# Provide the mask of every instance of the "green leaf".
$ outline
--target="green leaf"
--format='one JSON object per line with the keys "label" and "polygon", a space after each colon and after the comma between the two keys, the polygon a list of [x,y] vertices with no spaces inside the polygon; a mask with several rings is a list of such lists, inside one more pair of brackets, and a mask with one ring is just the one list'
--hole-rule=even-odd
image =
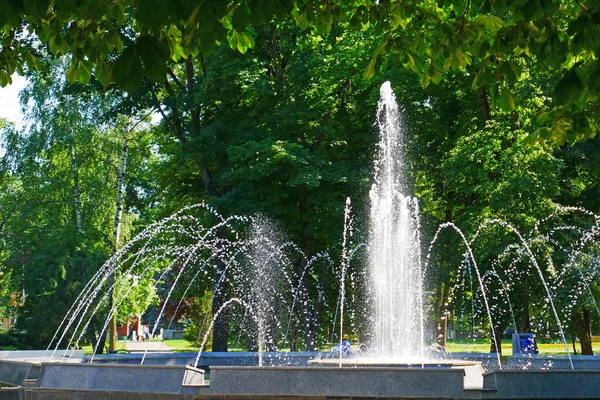
{"label": "green leaf", "polygon": [[62,33],[58,33],[49,37],[49,42],[48,42],[51,52],[56,55],[59,55],[63,53],[63,45],[64,41],[63,38]]}
{"label": "green leaf", "polygon": [[542,8],[541,7],[539,3],[539,0],[529,0],[519,9],[526,20],[530,20],[532,19],[539,14]]}
{"label": "green leaf", "polygon": [[112,78],[117,85],[128,92],[133,92],[140,86],[144,76],[144,70],[143,65],[139,57],[135,55],[131,49],[127,49],[124,53],[121,54],[115,63],[112,70]]}
{"label": "green leaf", "polygon": [[137,53],[142,59],[145,68],[147,68],[154,64],[161,67],[166,73],[166,62],[170,57],[170,50],[167,43],[152,36],[140,36],[135,42],[134,46]]}
{"label": "green leaf", "polygon": [[255,43],[253,38],[248,33],[244,32],[242,32],[239,36],[238,45],[237,43],[237,48],[240,53],[245,54],[247,50],[254,47]]}
{"label": "green leaf", "polygon": [[283,20],[286,17],[289,12],[291,4],[289,1],[281,0],[274,0],[273,3],[273,12],[276,17]]}
{"label": "green leaf", "polygon": [[228,41],[229,47],[233,50],[237,49],[240,38],[239,33],[235,30],[234,30],[230,32],[228,36],[229,36]]}
{"label": "green leaf", "polygon": [[499,30],[503,27],[504,23],[502,19],[496,16],[483,15],[476,18],[474,22],[483,25],[486,30],[495,35]]}
{"label": "green leaf", "polygon": [[565,75],[558,83],[555,88],[554,93],[554,99],[556,103],[560,105],[575,102],[581,93],[583,89],[583,84],[575,69],[570,69]]}
{"label": "green leaf", "polygon": [[546,127],[539,129],[539,135],[541,139],[546,140],[550,140],[552,136],[553,132],[554,131],[550,128]]}
{"label": "green leaf", "polygon": [[418,72],[418,67],[417,69],[416,63],[413,57],[409,52],[405,52],[404,54],[406,55],[407,63],[408,67],[414,72]]}
{"label": "green leaf", "polygon": [[466,65],[466,57],[465,53],[460,50],[457,49],[454,53],[452,53],[450,60],[450,66],[456,70],[463,70]]}
{"label": "green leaf", "polygon": [[540,4],[542,8],[546,13],[548,15],[552,15],[558,10],[559,6],[559,2],[555,0],[540,0]]}
{"label": "green leaf", "polygon": [[521,68],[516,62],[512,61],[502,61],[498,67],[498,71],[510,82],[516,82],[519,78],[521,74]]}
{"label": "green leaf", "polygon": [[536,120],[538,124],[542,124],[546,122],[548,119],[550,115],[550,113],[548,112],[542,112],[537,116]]}
{"label": "green leaf", "polygon": [[326,13],[328,14],[318,14],[315,26],[318,34],[324,34],[330,32],[333,23],[333,19],[331,15],[332,14]]}
{"label": "green leaf", "polygon": [[249,23],[250,12],[245,2],[243,2],[234,9],[231,21],[233,28],[234,29],[240,32],[245,30]]}
{"label": "green leaf", "polygon": [[482,87],[488,84],[492,84],[496,81],[496,77],[493,73],[486,69],[481,69],[476,75],[474,79],[472,84],[472,88],[475,89]]}
{"label": "green leaf", "polygon": [[9,84],[9,80],[10,76],[6,73],[5,72],[0,70],[0,87],[5,87]]}
{"label": "green leaf", "polygon": [[108,37],[104,36],[103,36],[98,39],[96,46],[104,53],[107,54],[111,53],[114,47],[111,43]]}
{"label": "green leaf", "polygon": [[79,74],[79,69],[77,64],[72,64],[69,69],[68,69],[66,74],[68,83],[73,84],[77,82]]}
{"label": "green leaf", "polygon": [[172,54],[171,56],[172,60],[176,62],[185,57],[183,48],[182,47],[179,43],[173,43],[172,48]]}
{"label": "green leaf", "polygon": [[600,61],[595,60],[587,63],[586,66],[588,69],[587,77],[588,75],[588,88],[598,91],[600,88]]}
{"label": "green leaf", "polygon": [[506,111],[514,110],[516,108],[517,104],[517,100],[516,96],[513,95],[509,89],[505,88],[503,88],[500,93],[498,100],[498,104],[500,108]]}
{"label": "green leaf", "polygon": [[376,73],[380,62],[379,60],[380,56],[384,55],[386,51],[387,43],[384,42],[376,49],[371,60],[366,69],[364,75],[365,79],[371,79]]}
{"label": "green leaf", "polygon": [[420,86],[424,88],[428,87],[431,81],[431,79],[427,71],[425,71],[421,74],[420,81]]}
{"label": "green leaf", "polygon": [[34,15],[40,13],[44,13],[48,11],[49,5],[49,0],[24,0],[23,2],[24,6],[24,10],[27,15]]}
{"label": "green leaf", "polygon": [[90,61],[86,60],[82,60],[79,64],[78,71],[77,69],[78,75],[78,81],[83,85],[87,85],[89,82],[91,78],[92,71],[93,65]]}
{"label": "green leaf", "polygon": [[443,71],[437,64],[433,63],[431,63],[428,69],[427,73],[429,76],[431,81],[435,83],[435,84],[439,84],[441,82]]}
{"label": "green leaf", "polygon": [[39,70],[39,64],[37,59],[32,53],[28,52],[27,52],[25,53],[24,54],[24,58],[27,64],[29,69],[31,70],[36,69],[34,70]]}
{"label": "green leaf", "polygon": [[169,9],[169,2],[162,0],[139,0],[139,3],[135,15],[138,21],[142,24],[154,27],[159,27],[167,25],[170,19],[171,13]]}

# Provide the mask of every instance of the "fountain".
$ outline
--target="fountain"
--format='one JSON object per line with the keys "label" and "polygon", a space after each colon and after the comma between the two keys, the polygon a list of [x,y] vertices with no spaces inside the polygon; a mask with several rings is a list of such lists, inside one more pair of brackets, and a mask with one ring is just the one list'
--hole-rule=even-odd
{"label": "fountain", "polygon": [[[594,380],[600,378],[599,371],[528,371],[502,370],[498,354],[498,370],[484,373],[480,363],[436,358],[427,349],[424,337],[424,282],[432,249],[440,232],[446,228],[455,230],[467,246],[462,271],[475,272],[490,325],[494,325],[484,289],[486,279],[495,278],[501,282],[509,306],[508,287],[496,271],[481,274],[471,248],[480,231],[469,241],[453,223],[441,224],[422,263],[418,203],[411,195],[405,169],[405,152],[401,114],[390,83],[382,84],[376,122],[380,136],[370,197],[369,244],[351,244],[353,225],[349,198],[346,205],[341,257],[338,273],[340,283],[338,328],[334,317],[333,335],[339,333],[339,352],[334,359],[317,352],[281,353],[277,349],[290,344],[296,326],[307,323],[315,308],[306,295],[306,281],[319,288],[319,282],[310,282],[312,269],[319,265],[335,270],[335,264],[326,253],[308,259],[296,245],[271,235],[274,230],[264,216],[225,218],[206,205],[191,206],[148,228],[127,244],[96,273],[68,312],[44,355],[52,361],[0,364],[0,376],[10,376],[19,386],[36,380],[36,389],[47,395],[81,395],[81,390],[102,394],[140,392],[180,395],[239,396],[260,398],[273,395],[324,398],[328,396],[362,397],[477,398],[597,398]],[[109,275],[132,277],[157,276],[157,283],[168,274],[175,280],[167,292],[167,300],[174,295],[175,286],[187,279],[184,294],[201,281],[214,285],[214,294],[223,289],[225,280],[229,282],[230,297],[207,323],[208,328],[199,332],[200,352],[192,354],[132,357],[120,355],[82,357],[77,351],[64,351],[59,348],[77,348],[92,320],[106,302],[108,293],[118,286],[109,286]],[[353,257],[362,250],[367,252],[369,269],[363,277],[369,283],[370,339],[360,357],[344,358],[344,316],[346,312],[346,280],[354,276],[348,271]],[[244,333],[255,332],[257,353],[203,353],[211,328],[220,314],[225,312],[236,319],[238,342]],[[495,220],[484,223],[512,229],[540,276],[544,278],[526,239],[508,224]],[[119,286],[114,308],[108,311],[101,332],[105,332],[111,317],[130,287]],[[218,222],[207,228],[193,213],[201,209]],[[203,371],[198,366],[210,366],[210,384],[205,384]],[[595,227],[581,242],[587,243],[596,237],[598,218]],[[216,262],[224,265],[215,282],[212,267]],[[164,312],[164,305],[153,328],[156,332]],[[550,289],[543,280],[550,304]],[[577,394],[568,389],[577,384]],[[126,365],[134,362],[144,365]]]}
{"label": "fountain", "polygon": [[374,181],[370,194],[371,204],[369,246],[369,267],[373,298],[373,329],[374,343],[372,351],[373,356],[397,361],[422,358],[424,345],[423,340],[423,306],[422,279],[419,228],[419,216],[417,199],[408,196],[408,186],[406,180],[403,128],[398,106],[389,81],[381,86],[377,118],[380,136],[377,155],[374,167]]}

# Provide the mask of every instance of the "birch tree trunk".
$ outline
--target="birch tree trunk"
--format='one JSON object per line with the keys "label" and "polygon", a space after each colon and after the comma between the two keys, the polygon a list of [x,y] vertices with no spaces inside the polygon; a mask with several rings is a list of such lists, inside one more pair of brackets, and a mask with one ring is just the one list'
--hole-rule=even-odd
{"label": "birch tree trunk", "polygon": [[79,182],[78,167],[75,149],[75,140],[73,132],[71,135],[71,142],[70,146],[71,154],[71,165],[73,177],[73,192],[74,206],[76,221],[76,228],[78,233],[83,233],[83,228],[81,208],[80,195]]}
{"label": "birch tree trunk", "polygon": [[124,188],[124,184],[126,173],[126,166],[128,151],[128,133],[126,129],[124,135],[121,156],[119,172],[117,185],[116,210],[114,222],[113,239],[114,237],[114,251],[116,252],[120,246],[120,236],[123,207]]}
{"label": "birch tree trunk", "polygon": [[[123,142],[121,154],[120,165],[117,184],[116,209],[113,228],[113,238],[114,242],[113,253],[116,253],[119,249],[121,225],[123,209],[124,184],[126,173],[126,164],[128,152],[128,129],[126,126],[123,136]],[[114,313],[111,319],[109,327],[109,352],[113,353],[116,352],[116,345],[117,341],[116,334],[117,329],[116,318],[116,313]],[[114,272],[113,274],[109,276],[108,282],[109,288],[113,287],[115,280]],[[111,293],[109,296],[109,310],[112,310],[113,306],[113,289],[110,289]]]}

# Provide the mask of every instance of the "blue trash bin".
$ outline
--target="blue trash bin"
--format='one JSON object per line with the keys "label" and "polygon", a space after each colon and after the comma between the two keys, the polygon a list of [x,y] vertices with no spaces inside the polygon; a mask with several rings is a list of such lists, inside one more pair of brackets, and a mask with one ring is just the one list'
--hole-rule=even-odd
{"label": "blue trash bin", "polygon": [[512,339],[513,354],[521,353],[522,354],[537,354],[536,350],[535,337],[532,333],[519,333],[517,334],[513,334]]}

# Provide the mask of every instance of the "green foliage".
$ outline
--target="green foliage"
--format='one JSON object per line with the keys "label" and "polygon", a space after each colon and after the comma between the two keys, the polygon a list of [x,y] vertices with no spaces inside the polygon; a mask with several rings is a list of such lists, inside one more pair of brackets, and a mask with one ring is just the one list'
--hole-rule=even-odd
{"label": "green foliage", "polygon": [[[184,322],[186,326],[185,339],[194,346],[199,346],[201,345],[207,330],[213,318],[211,309],[213,292],[207,289],[201,297],[191,299],[191,306]],[[211,349],[212,347],[212,335],[209,334],[204,350]]]}
{"label": "green foliage", "polygon": [[113,300],[114,304],[117,308],[117,323],[121,324],[129,322],[139,316],[143,315],[150,306],[158,304],[159,299],[156,293],[155,282],[152,278],[152,274],[144,274],[141,276],[136,276],[130,275],[117,277],[114,290]]}
{"label": "green foliage", "polygon": [[[0,270],[10,277],[10,284],[2,287],[12,293],[25,293],[25,302],[19,311],[18,326],[25,334],[25,346],[38,347],[47,345],[58,324],[88,280],[110,255],[114,247],[112,233],[115,210],[116,184],[122,140],[122,130],[112,112],[120,100],[120,95],[103,95],[89,87],[68,87],[64,79],[64,64],[62,59],[46,60],[39,71],[30,73],[28,85],[22,94],[22,102],[28,105],[26,117],[29,122],[21,133],[5,125],[1,133],[4,152],[0,165],[3,189],[1,193],[3,228]],[[133,177],[145,156],[143,146],[148,143],[141,140],[131,145],[130,173]],[[130,224],[135,218],[126,208],[124,220]],[[124,237],[128,237],[126,225]]]}
{"label": "green foliage", "polygon": [[[503,218],[525,233],[558,202],[598,210],[598,148],[596,139],[600,64],[596,59],[597,27],[592,23],[598,11],[594,2],[566,3],[555,1],[430,1],[380,2],[253,0],[189,2],[185,1],[54,1],[51,8],[27,1],[22,5],[0,5],[4,30],[0,38],[6,58],[0,65],[0,84],[7,84],[13,72],[22,69],[32,79],[22,101],[30,106],[31,131],[22,133],[4,125],[1,166],[0,281],[4,297],[25,288],[27,298],[20,324],[41,343],[87,279],[113,251],[112,232],[118,164],[125,125],[142,110],[151,106],[163,119],[133,133],[127,167],[125,237],[184,206],[205,200],[224,215],[266,213],[310,256],[326,250],[337,258],[345,197],[351,196],[357,215],[357,241],[368,236],[364,222],[376,136],[372,124],[379,88],[372,77],[391,80],[406,115],[407,148],[411,183],[422,207],[425,243],[442,221],[453,221],[471,235],[485,218]],[[432,256],[432,315],[441,316],[445,289],[457,282],[463,246],[456,237],[443,233]],[[318,336],[329,339],[338,291],[329,265],[317,265],[308,278],[309,301],[323,300]],[[149,280],[134,285],[124,277],[116,292],[128,292],[118,319],[142,312],[174,279],[168,273],[155,289]],[[498,228],[475,245],[483,270],[488,271],[495,255],[515,239],[505,230]],[[524,261],[516,265],[525,280],[510,295],[532,294],[531,310],[539,311],[540,291]],[[210,275],[188,293],[206,310],[212,284]],[[17,20],[25,20],[42,44],[14,35]],[[542,246],[534,248],[542,257],[560,259],[555,249]],[[43,332],[35,331],[40,319],[49,321]],[[75,201],[75,181],[79,182],[79,207]],[[189,329],[196,336],[199,323],[196,319]],[[69,54],[61,61],[52,61],[56,55]],[[562,147],[554,152],[547,141]],[[466,296],[479,302],[476,292]]]}
{"label": "green foliage", "polygon": [[[164,2],[153,0],[114,0],[98,3],[93,0],[47,2],[43,1],[8,2],[0,6],[1,45],[5,54],[0,70],[0,85],[6,85],[14,71],[37,68],[37,59],[42,56],[31,43],[31,37],[19,33],[23,25],[55,55],[70,55],[71,59],[67,74],[69,82],[86,84],[94,76],[106,86],[113,82],[128,91],[133,91],[141,85],[144,75],[156,82],[165,81],[168,61],[197,56],[226,41],[231,48],[244,54],[255,46],[254,30],[261,24],[281,22],[290,16],[301,30],[311,30],[325,38],[342,23],[353,29],[370,29],[376,36],[376,46],[365,69],[366,78],[372,77],[383,68],[383,55],[393,53],[403,66],[419,73],[422,86],[437,84],[451,73],[476,67],[480,70],[471,75],[474,89],[497,83],[514,83],[522,78],[521,60],[534,60],[564,76],[551,93],[553,118],[547,122],[560,143],[593,137],[597,132],[600,88],[598,54],[600,30],[596,21],[600,12],[600,4],[592,0],[570,3],[557,0],[503,1],[410,0],[400,3],[389,1],[357,1],[335,0],[317,4],[307,0],[237,0],[228,2],[208,1],[195,5],[184,1]],[[505,88],[499,98],[499,105],[507,111],[515,108],[518,100]],[[570,121],[573,113],[581,113],[578,124]],[[569,121],[568,128],[556,128],[563,120]]]}

